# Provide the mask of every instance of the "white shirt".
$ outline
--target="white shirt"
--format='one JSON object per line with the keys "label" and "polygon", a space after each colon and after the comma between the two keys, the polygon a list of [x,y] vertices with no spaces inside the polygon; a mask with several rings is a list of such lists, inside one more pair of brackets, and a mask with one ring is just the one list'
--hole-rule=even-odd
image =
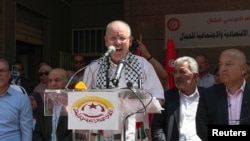
{"label": "white shirt", "polygon": [[58,122],[62,108],[62,105],[57,103],[55,103],[53,108],[52,123],[52,128],[51,137],[51,141],[57,141],[57,136],[56,134]]}
{"label": "white shirt", "polygon": [[[142,57],[138,56],[136,56],[140,64],[142,69],[142,73],[143,85],[142,84],[143,89],[154,95],[152,96],[160,99],[164,99],[164,91],[160,81],[153,67],[147,60]],[[89,89],[94,88],[96,88],[97,76],[98,71],[100,67],[101,66],[97,63],[99,62],[93,62],[90,66],[86,68],[84,75],[83,81]],[[127,84],[124,69],[123,69],[120,80],[119,81],[119,88],[123,88],[127,87]],[[118,66],[112,63],[111,64],[112,73],[114,73],[117,67]],[[136,86],[137,86],[137,84],[133,84]]]}
{"label": "white shirt", "polygon": [[198,137],[196,133],[196,129],[195,118],[198,104],[199,98],[199,94],[197,88],[196,88],[195,92],[189,96],[187,96],[179,92],[180,96],[180,117],[179,130],[180,132],[179,137],[179,141],[201,141],[199,137]]}

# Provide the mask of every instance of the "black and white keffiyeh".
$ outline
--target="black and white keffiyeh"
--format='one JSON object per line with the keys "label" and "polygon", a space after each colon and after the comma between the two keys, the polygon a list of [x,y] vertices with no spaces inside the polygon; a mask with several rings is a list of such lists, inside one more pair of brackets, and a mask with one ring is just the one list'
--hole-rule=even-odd
{"label": "black and white keffiyeh", "polygon": [[[141,79],[142,73],[142,69],[140,64],[137,58],[132,53],[128,53],[128,54],[125,59],[125,61],[131,66],[126,65],[123,71],[125,71],[126,82],[131,82],[132,84],[137,83],[138,83],[138,78]],[[110,88],[114,88],[115,86],[111,81],[107,86],[107,81],[112,75],[110,68],[111,61],[110,56],[107,62],[105,59],[102,59],[104,60],[99,62],[100,67],[98,71],[97,78],[97,82],[96,87],[101,89]],[[138,75],[139,73],[140,77]],[[143,83],[142,80],[141,83]]]}

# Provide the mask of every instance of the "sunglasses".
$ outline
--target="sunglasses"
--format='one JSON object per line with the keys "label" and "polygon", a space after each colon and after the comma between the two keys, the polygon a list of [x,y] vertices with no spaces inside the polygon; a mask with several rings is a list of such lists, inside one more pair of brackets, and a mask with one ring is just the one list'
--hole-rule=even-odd
{"label": "sunglasses", "polygon": [[84,61],[73,60],[73,64],[84,64]]}
{"label": "sunglasses", "polygon": [[50,73],[46,71],[47,72],[40,72],[39,75],[42,76],[46,76]]}

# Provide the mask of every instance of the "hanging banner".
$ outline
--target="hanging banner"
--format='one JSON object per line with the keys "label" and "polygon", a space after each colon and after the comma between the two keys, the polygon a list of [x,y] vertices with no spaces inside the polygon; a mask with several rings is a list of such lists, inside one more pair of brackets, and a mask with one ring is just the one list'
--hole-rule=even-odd
{"label": "hanging banner", "polygon": [[165,36],[167,41],[169,33],[171,32],[172,39],[175,41],[176,48],[187,48],[204,47],[235,46],[250,46],[250,10],[245,10],[243,11],[229,11],[219,12],[197,13],[188,14],[166,15],[165,18],[165,25],[166,31]]}

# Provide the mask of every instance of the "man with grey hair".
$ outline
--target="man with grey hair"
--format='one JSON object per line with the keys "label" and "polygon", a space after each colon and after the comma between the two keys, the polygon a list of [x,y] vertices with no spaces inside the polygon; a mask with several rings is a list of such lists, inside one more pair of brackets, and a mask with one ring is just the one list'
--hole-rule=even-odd
{"label": "man with grey hair", "polygon": [[152,131],[152,137],[154,141],[188,141],[186,140],[195,141],[200,141],[200,138],[197,136],[195,126],[195,118],[199,97],[199,93],[205,89],[201,87],[197,87],[197,80],[199,71],[198,69],[198,65],[195,59],[191,57],[187,56],[183,56],[176,59],[174,69],[174,80],[176,87],[165,92],[165,97],[166,101],[163,106],[164,110],[159,114],[155,114],[153,119],[151,133]]}

